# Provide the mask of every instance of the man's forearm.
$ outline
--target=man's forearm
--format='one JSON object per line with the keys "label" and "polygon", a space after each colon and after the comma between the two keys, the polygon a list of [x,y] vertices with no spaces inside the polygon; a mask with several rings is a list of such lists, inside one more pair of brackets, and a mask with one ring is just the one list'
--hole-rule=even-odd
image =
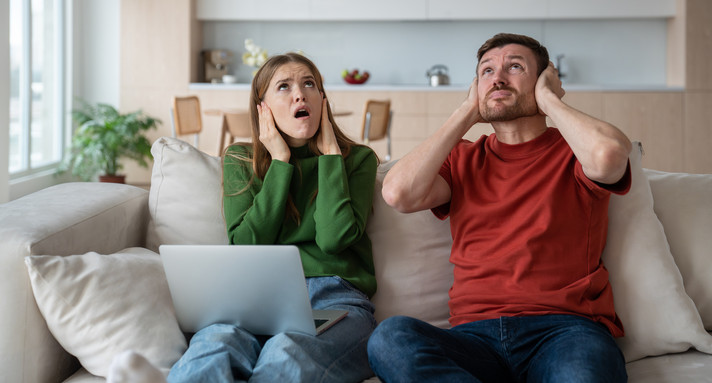
{"label": "man's forearm", "polygon": [[569,106],[553,94],[543,97],[547,101],[540,103],[540,109],[549,116],[561,133],[582,165],[584,171],[588,178],[601,183],[610,184],[617,182],[624,175],[631,146],[630,140],[624,133],[611,124],[588,115]]}
{"label": "man's forearm", "polygon": [[443,187],[444,180],[438,175],[440,168],[452,149],[462,138],[467,131],[477,122],[478,116],[477,106],[470,103],[465,102],[450,116],[443,126],[430,137],[397,162],[384,179],[382,194],[387,203],[401,212],[410,212],[422,210],[438,206],[449,201],[450,195],[449,186],[445,191]]}

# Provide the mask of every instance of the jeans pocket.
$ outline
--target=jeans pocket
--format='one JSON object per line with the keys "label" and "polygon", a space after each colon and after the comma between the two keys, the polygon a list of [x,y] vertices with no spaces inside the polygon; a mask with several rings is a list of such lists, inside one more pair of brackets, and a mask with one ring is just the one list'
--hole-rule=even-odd
{"label": "jeans pocket", "polygon": [[339,282],[342,286],[348,290],[358,294],[361,297],[366,300],[370,300],[367,295],[360,290],[354,285],[350,282],[337,275],[331,276],[331,278],[332,278]]}

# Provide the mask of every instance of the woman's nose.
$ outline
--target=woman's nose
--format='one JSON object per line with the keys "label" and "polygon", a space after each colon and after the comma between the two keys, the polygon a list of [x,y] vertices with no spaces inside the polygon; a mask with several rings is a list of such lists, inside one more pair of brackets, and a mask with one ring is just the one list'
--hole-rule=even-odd
{"label": "woman's nose", "polygon": [[294,92],[294,94],[295,102],[304,101],[306,100],[305,94],[301,89],[297,88],[296,89]]}

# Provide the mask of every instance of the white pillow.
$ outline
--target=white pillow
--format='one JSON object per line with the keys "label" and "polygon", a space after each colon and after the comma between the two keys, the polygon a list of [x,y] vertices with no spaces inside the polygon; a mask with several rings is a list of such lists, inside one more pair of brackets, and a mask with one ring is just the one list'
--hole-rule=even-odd
{"label": "white pillow", "polygon": [[664,228],[674,259],[683,277],[685,289],[696,305],[706,329],[712,331],[712,174],[697,174],[669,173],[645,169],[651,188],[654,201],[654,209]]}
{"label": "white pillow", "polygon": [[386,204],[381,195],[383,179],[394,161],[379,166],[375,185],[373,205],[374,211],[367,224],[367,233],[372,242],[375,270],[378,285],[377,291],[372,300],[376,308],[375,315],[378,321],[397,315],[405,315],[420,319],[442,328],[449,328],[448,292],[453,282],[453,266],[449,261],[452,240],[450,232],[449,220],[442,221],[436,218],[429,210],[406,214],[400,213]]}
{"label": "white pillow", "polygon": [[159,244],[228,244],[225,222],[222,213],[222,171],[220,158],[201,152],[191,145],[175,138],[161,137],[153,145],[151,151],[154,158],[149,201],[150,220],[146,247],[157,252]]}
{"label": "white pillow", "polygon": [[609,224],[607,242],[602,258],[610,274],[610,281],[613,289],[616,311],[624,324],[625,336],[617,339],[627,361],[633,361],[644,357],[684,351],[691,347],[703,352],[712,353],[712,337],[704,330],[702,322],[693,302],[684,290],[682,278],[670,252],[663,228],[653,210],[653,200],[648,181],[641,167],[640,159],[641,153],[640,144],[636,142],[630,156],[632,183],[629,193],[623,196],[611,195],[609,209]]}
{"label": "white pillow", "polygon": [[114,356],[126,350],[133,350],[143,355],[156,366],[166,371],[178,360],[186,349],[186,340],[177,323],[161,260],[157,254],[142,248],[130,248],[111,255],[102,255],[92,252],[81,255],[63,256],[26,256],[25,260],[35,298],[51,332],[64,349],[77,357],[82,365],[94,375],[105,377]]}

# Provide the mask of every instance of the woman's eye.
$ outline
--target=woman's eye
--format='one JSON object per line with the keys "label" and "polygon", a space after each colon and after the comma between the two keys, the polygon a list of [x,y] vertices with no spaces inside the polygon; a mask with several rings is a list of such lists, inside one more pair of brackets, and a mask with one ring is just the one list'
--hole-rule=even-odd
{"label": "woman's eye", "polygon": [[305,81],[305,87],[313,87],[315,86],[314,82],[309,80],[310,81]]}
{"label": "woman's eye", "polygon": [[278,85],[278,90],[284,90],[288,89],[288,85],[285,83],[281,84]]}

